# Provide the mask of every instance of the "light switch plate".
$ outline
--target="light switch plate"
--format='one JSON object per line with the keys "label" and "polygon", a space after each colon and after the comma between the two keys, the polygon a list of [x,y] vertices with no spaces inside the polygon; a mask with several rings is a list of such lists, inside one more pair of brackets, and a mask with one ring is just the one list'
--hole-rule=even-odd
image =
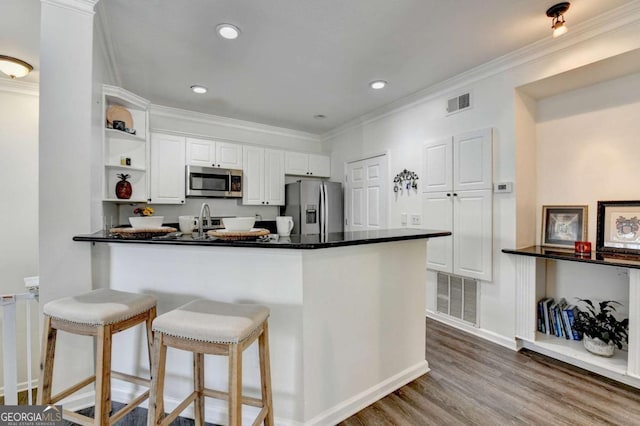
{"label": "light switch plate", "polygon": [[407,225],[407,213],[401,213],[401,225]]}

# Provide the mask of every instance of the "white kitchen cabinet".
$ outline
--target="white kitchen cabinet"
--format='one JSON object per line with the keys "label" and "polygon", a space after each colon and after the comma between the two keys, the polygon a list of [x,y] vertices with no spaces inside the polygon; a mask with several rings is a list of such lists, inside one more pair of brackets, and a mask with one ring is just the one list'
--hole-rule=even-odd
{"label": "white kitchen cabinet", "polygon": [[284,205],[284,152],[275,150],[249,146],[245,146],[243,150],[243,204],[248,205]]}
{"label": "white kitchen cabinet", "polygon": [[[147,200],[148,182],[147,165],[148,161],[148,113],[149,101],[118,87],[103,84],[103,122],[105,126],[103,133],[103,201],[130,202],[143,202]],[[135,134],[106,127],[107,119],[107,112],[111,106],[124,107],[131,116],[130,128],[135,130]],[[117,175],[128,175],[127,179],[132,187],[132,193],[130,199],[118,199],[115,192],[116,183],[121,179]]]}
{"label": "white kitchen cabinet", "polygon": [[150,196],[148,202],[155,204],[185,204],[185,137],[155,133],[151,136],[150,156],[151,160],[150,169]]}
{"label": "white kitchen cabinet", "polygon": [[318,177],[330,177],[331,173],[330,161],[330,157],[325,155],[290,152],[285,152],[285,174],[296,175],[302,175]]}
{"label": "white kitchen cabinet", "polygon": [[484,129],[478,131],[470,132],[455,136],[438,140],[425,144],[423,152],[423,192],[432,192],[472,190],[492,188],[492,129]]}
{"label": "white kitchen cabinet", "polygon": [[196,166],[209,167],[216,167],[230,169],[242,169],[243,165],[242,154],[242,145],[232,143],[209,140],[193,138],[186,138],[186,154],[187,164]]}
{"label": "white kitchen cabinet", "polygon": [[427,266],[430,269],[487,281],[492,279],[492,129],[486,129],[428,143],[424,146],[423,191],[423,202],[422,211],[425,228],[452,231],[452,236],[435,239],[429,243]]}

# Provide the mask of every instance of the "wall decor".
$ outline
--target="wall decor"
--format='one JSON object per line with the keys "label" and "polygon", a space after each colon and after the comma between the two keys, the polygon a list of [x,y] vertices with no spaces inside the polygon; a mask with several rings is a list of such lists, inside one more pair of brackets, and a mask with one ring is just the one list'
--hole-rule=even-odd
{"label": "wall decor", "polygon": [[402,172],[396,175],[393,181],[394,183],[394,192],[403,191],[401,190],[417,189],[418,187],[417,180],[419,180],[418,175],[414,172],[404,169]]}
{"label": "wall decor", "polygon": [[588,205],[579,205],[577,206],[542,206],[542,232],[541,245],[554,247],[573,248],[576,241],[587,241],[587,229]]}
{"label": "wall decor", "polygon": [[596,251],[614,252],[633,254],[640,254],[640,201],[598,201],[597,220],[597,232]]}

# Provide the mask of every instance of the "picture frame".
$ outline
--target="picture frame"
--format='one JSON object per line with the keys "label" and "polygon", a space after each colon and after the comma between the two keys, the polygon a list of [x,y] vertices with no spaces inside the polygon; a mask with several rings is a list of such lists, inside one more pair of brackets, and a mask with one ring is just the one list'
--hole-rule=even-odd
{"label": "picture frame", "polygon": [[588,205],[576,205],[570,206],[552,205],[542,206],[542,230],[541,245],[549,247],[569,248],[573,249],[575,241],[587,241]]}
{"label": "picture frame", "polygon": [[597,228],[596,251],[601,252],[620,253],[640,255],[640,200],[632,200],[630,201],[598,201],[597,206]]}

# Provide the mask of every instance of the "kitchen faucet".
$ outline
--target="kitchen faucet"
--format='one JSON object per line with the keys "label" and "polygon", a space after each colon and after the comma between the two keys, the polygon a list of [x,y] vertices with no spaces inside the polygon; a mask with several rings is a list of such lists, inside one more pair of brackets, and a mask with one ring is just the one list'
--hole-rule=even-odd
{"label": "kitchen faucet", "polygon": [[[206,203],[202,203],[200,212],[198,220],[198,238],[204,238],[205,236],[203,232],[206,228],[211,226],[211,217],[209,205]],[[206,222],[207,224],[205,228],[204,221],[206,217]]]}

